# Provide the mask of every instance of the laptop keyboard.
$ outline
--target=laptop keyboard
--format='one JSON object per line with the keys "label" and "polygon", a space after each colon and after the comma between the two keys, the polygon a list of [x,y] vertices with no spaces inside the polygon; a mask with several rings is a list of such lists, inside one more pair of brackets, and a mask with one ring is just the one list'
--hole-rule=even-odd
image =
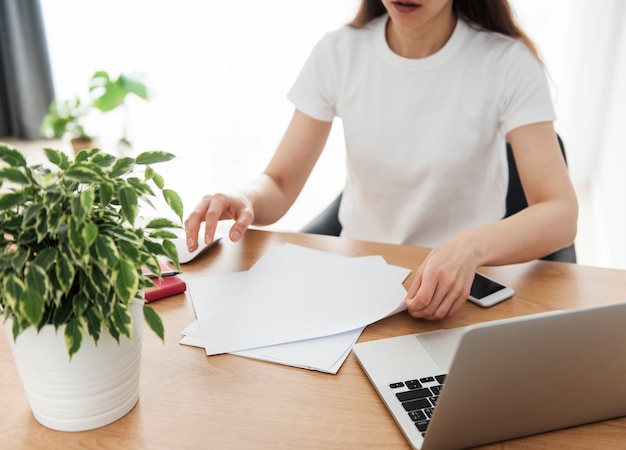
{"label": "laptop keyboard", "polygon": [[424,436],[436,405],[439,394],[445,381],[446,374],[392,383],[390,385],[397,398],[402,404],[407,413],[417,428]]}

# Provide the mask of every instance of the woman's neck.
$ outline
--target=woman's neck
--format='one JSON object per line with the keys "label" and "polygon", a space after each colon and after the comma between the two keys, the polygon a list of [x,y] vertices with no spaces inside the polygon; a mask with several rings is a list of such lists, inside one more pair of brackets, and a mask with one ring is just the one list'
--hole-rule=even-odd
{"label": "woman's neck", "polygon": [[405,58],[417,59],[427,57],[432,55],[439,51],[447,42],[451,36],[455,28],[457,19],[454,15],[445,15],[441,17],[417,27],[412,28],[400,26],[389,19],[386,26],[386,37],[388,45],[393,52]]}

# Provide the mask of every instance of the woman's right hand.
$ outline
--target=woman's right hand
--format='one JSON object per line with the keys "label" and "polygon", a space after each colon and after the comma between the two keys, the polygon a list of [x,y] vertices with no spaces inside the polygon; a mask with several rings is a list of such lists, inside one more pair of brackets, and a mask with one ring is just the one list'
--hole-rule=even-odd
{"label": "woman's right hand", "polygon": [[[254,213],[252,203],[245,195],[241,194],[232,195],[220,193],[205,195],[192,212],[184,222],[187,246],[190,252],[196,250],[198,246],[198,238],[203,239],[207,244],[213,241],[218,221],[230,219],[235,220],[229,232],[229,238],[234,242],[238,241],[243,235],[254,220]],[[204,236],[198,237],[200,226],[203,221],[206,223]]]}
{"label": "woman's right hand", "polygon": [[234,242],[238,241],[252,223],[259,226],[267,225],[275,222],[283,216],[295,201],[321,153],[329,135],[332,123],[316,120],[295,109],[292,119],[275,153],[265,171],[257,178],[247,185],[238,193],[233,195],[221,193],[204,196],[184,222],[189,252],[198,248],[198,233],[202,222],[206,222],[204,238],[208,245],[213,240],[218,221],[231,219],[235,221],[229,232],[229,238]]}

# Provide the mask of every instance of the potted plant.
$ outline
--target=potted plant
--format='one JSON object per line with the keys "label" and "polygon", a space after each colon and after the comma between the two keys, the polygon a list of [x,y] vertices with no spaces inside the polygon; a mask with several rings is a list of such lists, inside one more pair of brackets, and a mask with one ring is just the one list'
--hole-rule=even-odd
{"label": "potted plant", "polygon": [[128,136],[128,110],[126,99],[129,95],[133,95],[144,100],[148,100],[148,90],[146,85],[137,78],[123,73],[114,78],[107,71],[96,71],[89,81],[88,94],[83,97],[75,96],[67,100],[53,100],[49,106],[49,110],[42,120],[40,128],[40,134],[49,139],[56,139],[69,138],[75,154],[82,150],[97,147],[97,140],[92,134],[85,131],[85,122],[88,115],[94,110],[104,114],[121,108],[124,113],[122,134],[118,142],[127,148],[132,148]]}
{"label": "potted plant", "polygon": [[44,116],[40,128],[40,134],[49,139],[59,139],[68,138],[70,142],[75,154],[84,149],[96,147],[97,143],[96,139],[85,131],[84,122],[90,108],[90,104],[76,96],[70,99],[61,101],[56,99],[51,102],[48,112]]}
{"label": "potted plant", "polygon": [[133,95],[144,100],[148,100],[148,90],[146,85],[137,78],[121,73],[114,79],[107,71],[98,71],[91,77],[89,88],[90,94],[93,100],[93,106],[105,114],[118,108],[122,108],[126,117],[123,122],[123,126],[122,135],[119,141],[120,144],[130,148],[132,147],[128,137],[128,107],[126,101],[126,96]]}
{"label": "potted plant", "polygon": [[178,254],[171,239],[177,237],[173,230],[180,227],[179,222],[166,218],[147,220],[144,226],[138,223],[140,205],[151,206],[156,192],[160,192],[166,202],[181,220],[183,214],[181,198],[173,191],[165,188],[162,176],[155,172],[152,165],[173,159],[173,154],[160,151],[143,152],[135,158],[118,158],[94,148],[80,152],[73,160],[60,150],[44,149],[50,168],[42,165],[28,166],[24,155],[13,147],[0,144],[0,305],[5,319],[5,330],[35,418],[49,428],[70,431],[89,429],[105,425],[125,415],[137,402],[141,343],[141,327],[144,321],[163,340],[163,325],[157,313],[143,302],[142,291],[154,285],[142,272],[143,268],[160,275],[160,257],[167,257],[178,266]]}

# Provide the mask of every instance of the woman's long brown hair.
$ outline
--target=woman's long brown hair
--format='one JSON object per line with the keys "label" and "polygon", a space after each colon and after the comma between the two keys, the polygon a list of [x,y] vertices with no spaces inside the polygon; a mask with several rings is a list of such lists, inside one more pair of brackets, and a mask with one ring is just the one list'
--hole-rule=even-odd
{"label": "woman's long brown hair", "polygon": [[[473,27],[503,34],[522,41],[541,62],[542,60],[535,44],[521,28],[518,24],[508,0],[453,0],[453,11],[457,17],[462,19]],[[348,25],[354,28],[361,28],[375,18],[381,16],[387,12],[381,0],[362,0],[358,11],[355,17]]]}

